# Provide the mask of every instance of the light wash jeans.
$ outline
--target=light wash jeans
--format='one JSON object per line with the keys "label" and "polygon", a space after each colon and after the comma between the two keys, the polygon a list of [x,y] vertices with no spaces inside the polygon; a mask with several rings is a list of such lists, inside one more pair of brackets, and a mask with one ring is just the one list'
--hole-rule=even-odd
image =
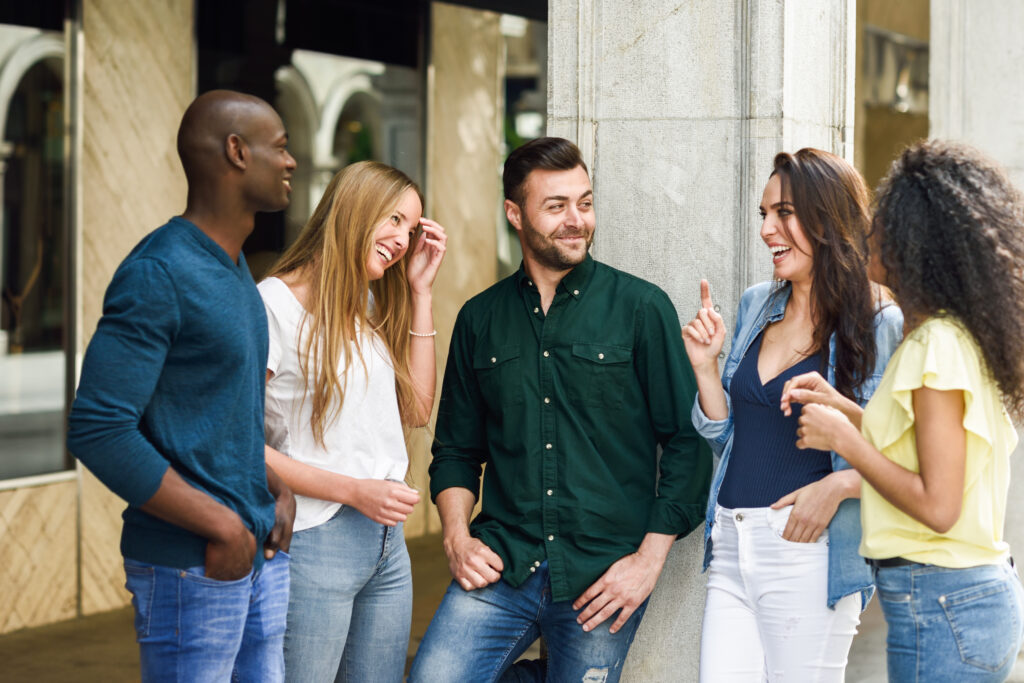
{"label": "light wash jeans", "polygon": [[284,680],[282,647],[289,587],[288,555],[280,551],[260,569],[237,581],[219,581],[205,577],[203,566],[183,570],[124,559],[126,587],[132,594],[137,638],[140,648],[141,678],[144,683],[155,682],[225,683],[229,681],[256,681],[276,683]]}
{"label": "light wash jeans", "polygon": [[[572,609],[572,600],[556,602],[551,601],[549,573],[546,560],[527,581],[516,589],[502,579],[484,588],[467,591],[452,581],[418,649],[409,678],[410,683],[473,683],[546,681],[555,682],[614,683],[618,681],[628,651],[647,604],[646,600],[615,635],[608,631],[619,612],[588,633],[575,621],[580,611]],[[514,661],[542,634],[548,647],[548,661]]]}
{"label": "light wash jeans", "polygon": [[764,681],[843,682],[850,647],[859,623],[861,600],[859,591],[841,598],[831,610],[827,605],[828,573],[828,531],[824,532],[815,543],[797,543],[781,538],[792,509],[750,508],[728,509],[718,506],[712,531],[713,555],[709,570],[701,643],[700,680],[707,683],[760,683]]}
{"label": "light wash jeans", "polygon": [[299,683],[343,682],[368,683],[394,683],[402,680],[410,635],[412,600],[411,568],[401,524],[391,528],[375,522],[351,506],[343,506],[333,518],[323,524],[297,532],[292,537],[291,593],[284,647],[287,680]]}
{"label": "light wash jeans", "polygon": [[963,569],[953,569],[921,564],[875,569],[875,576],[879,599],[888,627],[887,647],[888,675],[891,683],[1003,682],[1012,670],[1024,633],[1024,611],[1021,582],[1008,562]]}

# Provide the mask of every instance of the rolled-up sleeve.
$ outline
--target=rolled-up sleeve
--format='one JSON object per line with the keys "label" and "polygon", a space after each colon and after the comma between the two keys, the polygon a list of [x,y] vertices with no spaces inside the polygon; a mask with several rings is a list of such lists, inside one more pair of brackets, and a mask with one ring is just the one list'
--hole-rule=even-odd
{"label": "rolled-up sleeve", "polygon": [[699,392],[695,397],[690,415],[692,424],[696,430],[709,444],[716,458],[721,456],[731,436],[733,427],[731,401],[727,391],[725,397],[729,416],[721,420],[713,420],[707,417],[700,405]]}
{"label": "rolled-up sleeve", "polygon": [[701,524],[706,504],[711,473],[711,454],[705,441],[699,436],[690,419],[689,411],[696,394],[696,382],[685,352],[678,317],[668,297],[660,290],[655,290],[640,310],[635,341],[637,372],[647,398],[652,425],[661,448],[657,494],[648,519],[647,532],[685,535]]}
{"label": "rolled-up sleeve", "polygon": [[481,474],[487,451],[484,404],[472,365],[472,334],[465,307],[456,319],[444,375],[432,450],[433,456],[429,469],[431,499],[435,501],[439,492],[452,487],[466,488],[479,498]]}
{"label": "rolled-up sleeve", "polygon": [[121,265],[105,294],[103,314],[85,355],[77,395],[70,412],[67,442],[68,449],[108,487],[131,505],[140,506],[155,494],[169,463],[144,435],[141,424],[160,377],[169,349],[179,329],[179,307],[172,281],[162,265],[146,258]]}

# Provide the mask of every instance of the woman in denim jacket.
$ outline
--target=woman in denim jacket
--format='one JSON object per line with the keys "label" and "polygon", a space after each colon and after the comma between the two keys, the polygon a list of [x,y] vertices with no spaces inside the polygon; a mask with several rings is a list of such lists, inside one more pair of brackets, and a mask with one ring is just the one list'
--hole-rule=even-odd
{"label": "woman in denim jacket", "polygon": [[813,455],[795,448],[798,405],[786,416],[781,409],[781,395],[788,378],[817,369],[844,395],[863,403],[870,397],[903,333],[900,309],[882,301],[881,289],[868,280],[866,236],[869,224],[866,186],[856,170],[840,158],[820,150],[802,149],[795,154],[779,153],[761,201],[761,234],[773,261],[774,281],[752,286],[741,298],[730,354],[720,379],[717,360],[726,336],[724,322],[714,309],[707,281],[701,282],[702,310],[682,333],[700,390],[693,409],[693,423],[720,459],[712,484],[706,520],[705,569],[710,567],[701,646],[701,681],[756,681],[769,680],[842,681],[850,645],[872,587],[870,570],[856,552],[860,541],[859,504],[860,477],[839,456],[822,450]]}

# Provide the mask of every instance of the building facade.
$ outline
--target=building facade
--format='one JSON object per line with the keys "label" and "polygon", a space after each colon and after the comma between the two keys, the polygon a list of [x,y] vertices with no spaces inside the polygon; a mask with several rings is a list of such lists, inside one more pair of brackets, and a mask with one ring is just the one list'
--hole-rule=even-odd
{"label": "building facade", "polygon": [[[0,540],[9,557],[0,567],[0,633],[127,605],[118,546],[122,503],[63,452],[63,417],[77,379],[77,366],[100,314],[104,290],[116,266],[138,239],[184,208],[185,184],[173,143],[181,112],[198,91],[233,86],[263,95],[282,112],[299,165],[293,204],[283,216],[265,218],[247,249],[255,269],[265,268],[298,231],[332,174],[349,162],[372,157],[408,171],[426,190],[428,212],[450,232],[449,253],[434,296],[441,369],[454,316],[465,299],[518,265],[517,246],[501,217],[500,168],[507,147],[545,130],[578,142],[592,170],[599,219],[595,257],[656,282],[670,294],[683,321],[698,307],[697,282],[709,276],[724,319],[732,320],[741,291],[770,273],[757,236],[757,204],[775,152],[813,145],[847,156],[874,184],[899,146],[924,135],[954,136],[981,146],[1024,180],[1024,126],[1017,113],[1024,95],[1014,71],[1024,51],[1012,29],[1024,24],[1024,6],[1014,0],[915,0],[898,4],[875,0],[758,0],[630,3],[584,0],[378,3],[383,15],[348,0],[252,0],[231,11],[212,0],[80,0],[39,3],[39,10],[0,10],[0,200],[0,282],[3,286],[0,349]],[[627,663],[627,680],[695,679],[704,583],[699,532],[676,544]],[[411,436],[412,482],[425,491],[429,430]],[[406,527],[410,536],[440,531],[436,515],[424,501]],[[381,55],[378,34],[397,30],[404,49]],[[1010,543],[1024,543],[1022,511],[1010,509]],[[237,41],[219,27],[237,18],[246,27]],[[333,36],[316,24],[344,27]]]}

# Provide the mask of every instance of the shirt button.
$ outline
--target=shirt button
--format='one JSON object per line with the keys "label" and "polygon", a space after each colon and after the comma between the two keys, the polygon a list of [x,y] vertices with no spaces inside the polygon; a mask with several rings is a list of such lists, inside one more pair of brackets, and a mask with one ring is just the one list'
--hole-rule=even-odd
{"label": "shirt button", "polygon": [[598,355],[598,359],[602,360],[604,359],[604,355],[603,353],[599,353]]}
{"label": "shirt button", "polygon": [[544,446],[547,450],[551,450],[553,447],[554,446],[550,443],[548,443]]}
{"label": "shirt button", "polygon": [[548,535],[547,539],[549,540],[547,541],[553,541],[555,537],[553,536],[555,535]]}
{"label": "shirt button", "polygon": [[535,307],[533,310],[534,313],[538,313],[539,311],[539,307]]}
{"label": "shirt button", "polygon": [[492,364],[496,363],[496,357],[493,357],[490,359]]}
{"label": "shirt button", "polygon": [[550,356],[549,351],[545,350],[542,355],[546,358]]}
{"label": "shirt button", "polygon": [[553,495],[553,491],[552,489],[548,489],[546,492],[546,493],[548,496],[552,496]]}
{"label": "shirt button", "polygon": [[539,562],[541,561],[535,561],[534,563],[534,567],[539,567],[541,563]]}
{"label": "shirt button", "polygon": [[574,289],[573,292],[574,296],[578,296],[579,295],[579,291],[578,289]]}
{"label": "shirt button", "polygon": [[531,566],[529,569],[531,573],[534,573],[536,570],[536,568]]}
{"label": "shirt button", "polygon": [[544,401],[545,404],[550,404],[550,397],[544,397],[543,401]]}
{"label": "shirt button", "polygon": [[742,522],[744,517],[742,513],[738,513],[737,515],[736,513],[735,520],[738,522]]}

